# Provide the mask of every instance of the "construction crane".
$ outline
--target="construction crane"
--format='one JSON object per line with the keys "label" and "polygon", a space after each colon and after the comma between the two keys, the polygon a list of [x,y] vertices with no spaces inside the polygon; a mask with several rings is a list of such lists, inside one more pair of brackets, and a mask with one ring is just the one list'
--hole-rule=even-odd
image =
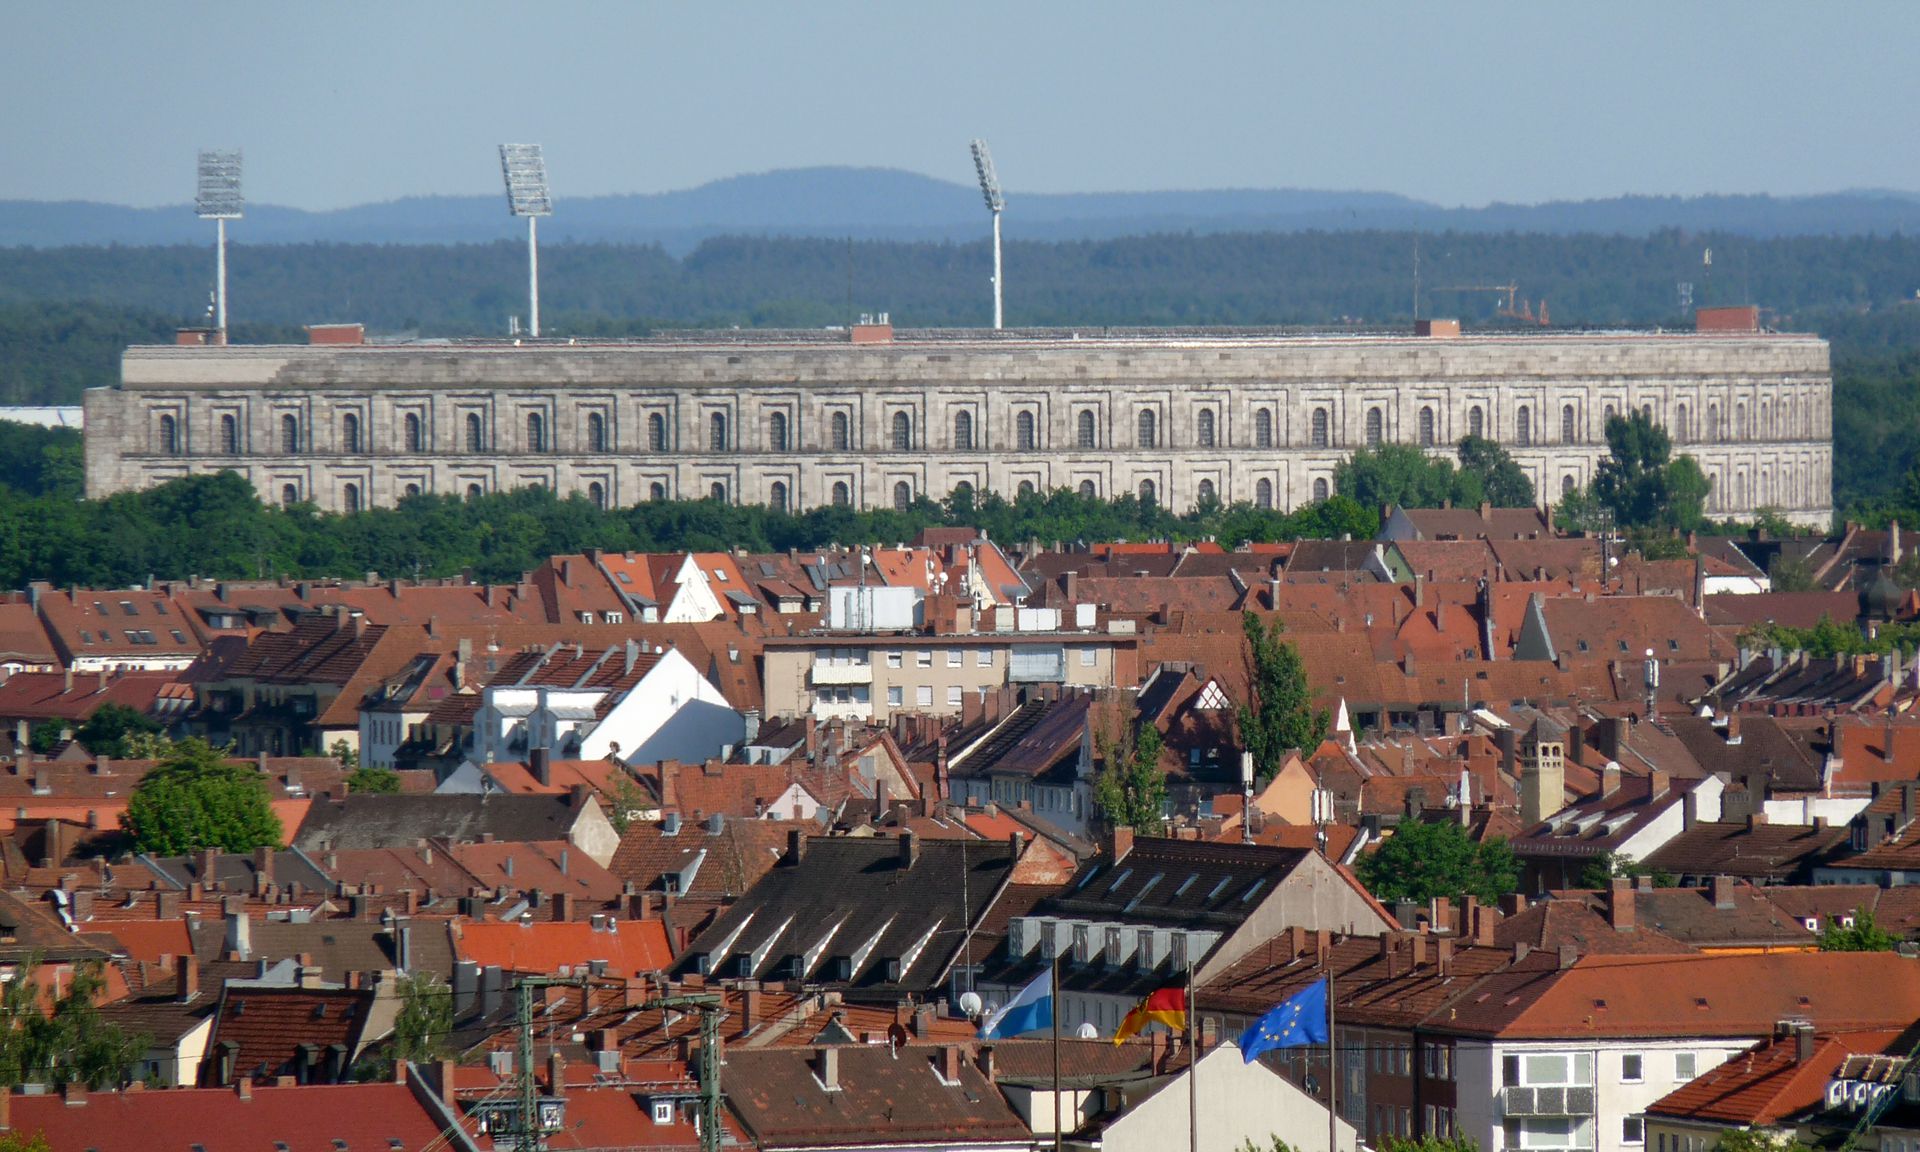
{"label": "construction crane", "polygon": [[1530,301],[1517,297],[1518,284],[1511,281],[1505,284],[1484,284],[1445,286],[1436,287],[1431,291],[1490,292],[1503,294],[1505,300],[1496,310],[1496,315],[1528,324],[1537,324],[1544,326],[1549,324],[1547,302],[1542,298],[1538,317],[1534,313]]}

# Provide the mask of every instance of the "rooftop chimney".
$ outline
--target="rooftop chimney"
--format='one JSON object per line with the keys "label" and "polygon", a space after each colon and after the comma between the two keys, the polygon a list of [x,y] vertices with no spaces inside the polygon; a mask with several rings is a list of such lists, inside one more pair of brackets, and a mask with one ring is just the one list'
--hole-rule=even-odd
{"label": "rooftop chimney", "polygon": [[911,870],[917,862],[920,850],[919,839],[913,831],[902,831],[899,836],[898,861],[900,870]]}
{"label": "rooftop chimney", "polygon": [[1636,929],[1636,911],[1635,896],[1630,878],[1617,877],[1612,880],[1607,893],[1607,914],[1609,922],[1617,932],[1630,932]]}

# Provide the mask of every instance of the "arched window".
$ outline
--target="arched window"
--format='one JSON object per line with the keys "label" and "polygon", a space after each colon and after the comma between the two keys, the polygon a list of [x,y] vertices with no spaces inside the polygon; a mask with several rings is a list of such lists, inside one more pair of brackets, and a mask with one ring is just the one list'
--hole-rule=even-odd
{"label": "arched window", "polygon": [[600,453],[607,450],[605,417],[599,412],[588,413],[586,424],[587,452]]}
{"label": "arched window", "polygon": [[1747,476],[1743,473],[1736,476],[1735,489],[1736,508],[1745,509],[1748,503],[1747,496]]}
{"label": "arched window", "polygon": [[347,483],[343,489],[343,508],[348,513],[358,513],[361,509],[361,492],[359,486],[353,483]]}
{"label": "arched window", "polygon": [[771,484],[769,492],[769,505],[773,511],[780,513],[788,512],[788,489],[786,484],[780,481],[776,481]]}
{"label": "arched window", "polygon": [[1329,498],[1329,488],[1328,481],[1324,478],[1316,478],[1312,485],[1312,499],[1316,502],[1323,502]]}
{"label": "arched window", "polygon": [[606,509],[606,499],[605,490],[602,484],[596,481],[588,483],[587,492],[587,497],[590,503],[597,509],[602,510]]}
{"label": "arched window", "polygon": [[1152,449],[1156,447],[1157,431],[1157,414],[1152,408],[1143,408],[1138,413],[1137,447],[1143,449]]}
{"label": "arched window", "polygon": [[973,420],[971,411],[961,410],[955,413],[953,421],[953,449],[959,451],[970,451],[974,448],[973,437]]}
{"label": "arched window", "polygon": [[1578,439],[1575,408],[1570,404],[1563,406],[1561,417],[1561,439],[1563,443],[1576,443]]}
{"label": "arched window", "polygon": [[1617,415],[1615,407],[1610,404],[1604,407],[1603,414],[1603,427],[1610,424],[1615,420]]}
{"label": "arched window", "polygon": [[1272,410],[1265,408],[1259,408],[1255,414],[1255,433],[1256,447],[1264,449],[1272,448],[1274,440],[1273,415]]}
{"label": "arched window", "polygon": [[1312,410],[1310,421],[1310,442],[1312,447],[1324,448],[1329,446],[1329,421],[1327,408],[1317,407]]}
{"label": "arched window", "polygon": [[1079,494],[1082,498],[1091,500],[1097,498],[1097,489],[1095,483],[1091,480],[1083,480],[1079,486]]}
{"label": "arched window", "polygon": [[1270,480],[1263,478],[1256,482],[1255,491],[1255,503],[1257,508],[1268,509],[1273,508],[1273,486]]}
{"label": "arched window", "polygon": [[836,451],[845,451],[850,449],[850,423],[848,415],[843,412],[834,412],[831,418],[830,425],[830,434],[831,448]]}
{"label": "arched window", "polygon": [[1199,413],[1197,419],[1197,437],[1199,446],[1205,448],[1213,448],[1216,443],[1215,415],[1211,409],[1202,409]]}
{"label": "arched window", "polygon": [[1418,433],[1420,447],[1429,448],[1434,446],[1436,442],[1436,420],[1434,411],[1431,406],[1423,406],[1420,410],[1418,418]]}
{"label": "arched window", "polygon": [[485,450],[483,422],[480,415],[476,413],[469,413],[465,419],[466,450],[470,453],[479,453]]}
{"label": "arched window", "polygon": [[647,431],[648,447],[650,451],[661,452],[667,450],[667,433],[664,415],[658,412],[648,413],[647,420]]}
{"label": "arched window", "polygon": [[850,493],[849,486],[844,482],[837,481],[832,485],[831,494],[831,502],[833,506],[842,508],[850,506]]}
{"label": "arched window", "polygon": [[782,412],[775,412],[770,415],[768,423],[768,450],[776,452],[784,452],[788,450],[788,422],[786,414]]}
{"label": "arched window", "polygon": [[284,414],[281,420],[281,449],[283,453],[292,454],[300,452],[301,448],[300,423],[299,418],[293,414]]}
{"label": "arched window", "polygon": [[1676,442],[1685,442],[1690,439],[1689,418],[1689,410],[1686,404],[1676,405],[1673,438]]}
{"label": "arched window", "polygon": [[342,450],[346,453],[360,453],[362,449],[361,422],[359,416],[354,413],[346,413],[342,419]]}
{"label": "arched window", "polygon": [[404,488],[404,496],[409,498],[421,496],[421,487],[415,483],[407,483]]}
{"label": "arched window", "polygon": [[403,425],[405,446],[407,451],[417,453],[424,450],[424,439],[422,422],[420,416],[411,412],[405,415]]}
{"label": "arched window", "polygon": [[1768,402],[1763,400],[1760,404],[1759,411],[1760,435],[1764,438],[1771,438],[1774,432],[1771,406]]}
{"label": "arched window", "polygon": [[171,455],[178,454],[180,448],[177,418],[169,414],[161,414],[158,420],[158,432],[159,450],[162,454]]}
{"label": "arched window", "polygon": [[1468,415],[1468,434],[1476,439],[1484,437],[1485,420],[1483,408],[1477,404],[1470,408]]}
{"label": "arched window", "polygon": [[466,499],[470,501],[476,501],[481,499],[484,495],[484,491],[481,485],[477,483],[472,483],[467,486],[466,493]]}
{"label": "arched window", "polygon": [[1383,439],[1384,419],[1382,409],[1376,406],[1367,409],[1365,417],[1365,440],[1367,445],[1371,447],[1379,445]]}
{"label": "arched window", "polygon": [[1150,505],[1155,503],[1157,499],[1157,490],[1154,481],[1150,479],[1145,479],[1139,482],[1138,491],[1138,498],[1140,503],[1144,505]]}
{"label": "arched window", "polygon": [[1037,449],[1036,422],[1034,414],[1030,411],[1021,411],[1016,416],[1016,446],[1019,451],[1031,451]]}
{"label": "arched window", "polygon": [[1090,449],[1097,446],[1096,427],[1095,415],[1091,409],[1082,409],[1076,417],[1077,445],[1083,449]]}
{"label": "arched window", "polygon": [[649,499],[653,501],[662,501],[666,499],[667,494],[666,489],[664,484],[660,482],[654,482],[649,485]]}
{"label": "arched window", "polygon": [[1215,486],[1210,479],[1203,479],[1199,482],[1197,491],[1198,503],[1203,506],[1211,505],[1217,503],[1217,494]]}
{"label": "arched window", "polygon": [[913,436],[912,417],[903,411],[894,413],[891,423],[891,444],[894,451],[901,452],[911,451],[913,447]]}
{"label": "arched window", "polygon": [[1016,500],[1032,497],[1037,493],[1034,484],[1030,481],[1021,481],[1017,489]]}
{"label": "arched window", "polygon": [[710,485],[709,498],[714,501],[723,503],[727,501],[727,490],[724,483],[716,481]]}
{"label": "arched window", "polygon": [[1650,425],[1653,421],[1653,410],[1651,404],[1643,404],[1641,411],[1642,418]]}
{"label": "arched window", "polygon": [[970,482],[963,480],[955,484],[951,494],[952,500],[959,506],[970,506],[974,498],[974,489]]}
{"label": "arched window", "polygon": [[714,452],[726,452],[728,447],[728,437],[727,418],[724,413],[715,412],[709,416],[709,449]]}
{"label": "arched window", "polygon": [[281,503],[285,506],[290,506],[299,502],[299,495],[297,487],[292,484],[284,484],[281,491]]}
{"label": "arched window", "polygon": [[1734,438],[1742,440],[1747,439],[1747,429],[1746,408],[1744,403],[1736,404],[1734,423]]}
{"label": "arched window", "polygon": [[1576,482],[1573,476],[1567,475],[1562,477],[1560,486],[1563,499],[1573,494],[1575,490]]}
{"label": "arched window", "polygon": [[1530,409],[1522,404],[1517,410],[1515,416],[1515,444],[1521,446],[1530,445],[1532,434]]}
{"label": "arched window", "polygon": [[233,414],[223,414],[220,418],[220,451],[226,455],[239,455],[239,442],[237,420]]}
{"label": "arched window", "polygon": [[527,413],[526,420],[525,450],[534,453],[546,452],[545,424],[543,415],[539,413]]}
{"label": "arched window", "polygon": [[1706,436],[1711,441],[1716,441],[1722,438],[1723,434],[1721,425],[1720,410],[1717,403],[1709,406],[1707,422]]}
{"label": "arched window", "polygon": [[895,509],[899,511],[906,511],[911,507],[913,496],[910,484],[904,481],[895,482],[893,490],[893,501]]}

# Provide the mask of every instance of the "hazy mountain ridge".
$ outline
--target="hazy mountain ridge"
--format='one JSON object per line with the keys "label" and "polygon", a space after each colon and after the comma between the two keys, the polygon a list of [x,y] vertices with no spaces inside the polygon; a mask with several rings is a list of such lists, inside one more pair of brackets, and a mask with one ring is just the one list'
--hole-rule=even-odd
{"label": "hazy mountain ridge", "polygon": [[[1122,193],[1027,194],[1010,188],[1004,224],[1007,237],[1032,240],[1104,239],[1140,234],[1394,230],[1621,234],[1643,235],[1669,228],[1760,236],[1854,235],[1920,231],[1920,194],[1862,189],[1800,198],[1757,195],[1633,196],[1527,205],[1498,203],[1478,208],[1447,208],[1391,193],[1297,189],[1232,189]],[[543,237],[558,241],[658,244],[679,255],[718,235],[770,235],[888,240],[976,240],[986,228],[985,212],[977,188],[900,170],[826,167],[742,175],[668,193],[570,198],[557,186],[556,215],[542,224]],[[259,203],[232,230],[235,241],[253,244],[346,243],[390,244],[481,243],[516,237],[522,228],[507,215],[502,195],[416,197],[320,212]],[[0,201],[0,246],[144,245],[205,243],[209,229],[185,205],[145,209],[92,202]]]}

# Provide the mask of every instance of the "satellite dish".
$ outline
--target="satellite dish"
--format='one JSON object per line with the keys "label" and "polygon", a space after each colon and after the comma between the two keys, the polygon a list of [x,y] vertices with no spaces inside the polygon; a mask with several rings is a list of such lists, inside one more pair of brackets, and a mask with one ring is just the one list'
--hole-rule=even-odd
{"label": "satellite dish", "polygon": [[983,1001],[979,994],[973,991],[969,991],[962,994],[959,1000],[959,1005],[962,1011],[969,1017],[978,1017],[981,1013],[983,1006]]}
{"label": "satellite dish", "polygon": [[1098,1030],[1091,1022],[1083,1022],[1076,1031],[1076,1036],[1082,1040],[1091,1040],[1098,1039]]}

